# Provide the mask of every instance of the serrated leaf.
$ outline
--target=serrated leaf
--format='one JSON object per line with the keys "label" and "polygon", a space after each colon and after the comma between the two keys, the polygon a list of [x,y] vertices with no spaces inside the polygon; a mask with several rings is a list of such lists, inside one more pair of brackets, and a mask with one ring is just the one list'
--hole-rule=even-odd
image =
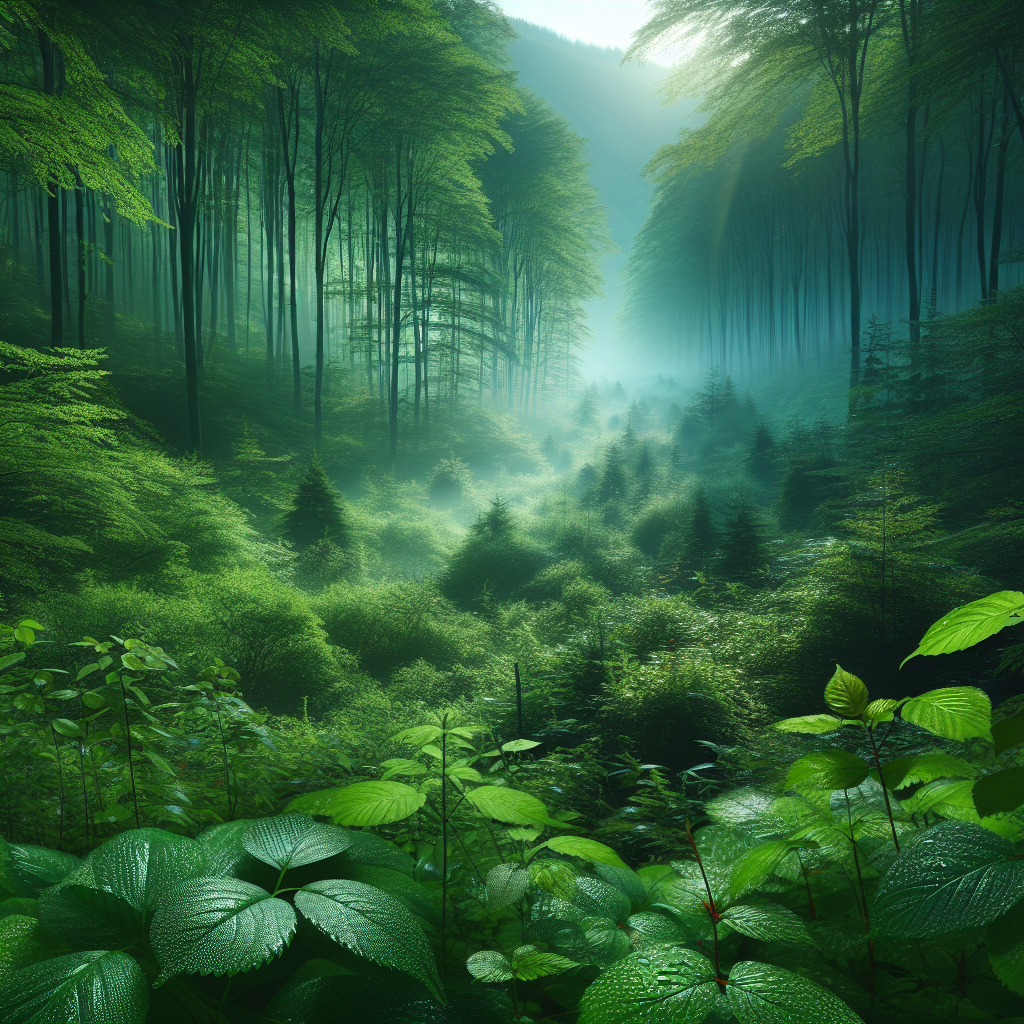
{"label": "serrated leaf", "polygon": [[122,898],[144,917],[154,908],[160,896],[173,886],[205,872],[206,856],[202,846],[195,840],[154,828],[141,828],[121,833],[106,842],[94,852],[90,860],[94,879],[99,887]]}
{"label": "serrated leaf", "polygon": [[496,910],[519,903],[526,893],[531,883],[530,872],[519,865],[511,863],[504,863],[495,866],[489,870],[486,877],[487,905],[489,910]]}
{"label": "serrated leaf", "polygon": [[841,750],[833,750],[812,753],[799,758],[791,765],[786,782],[786,789],[805,787],[831,791],[857,788],[868,776],[869,766],[860,756]]}
{"label": "serrated leaf", "polygon": [[259,862],[247,852],[242,844],[242,837],[252,822],[246,819],[240,819],[213,826],[203,831],[196,840],[202,848],[206,859],[203,873],[207,876],[239,876],[259,869]]}
{"label": "serrated leaf", "polygon": [[736,964],[730,972],[726,991],[729,1005],[740,1024],[863,1024],[860,1017],[828,990],[809,980],[782,968],[767,964],[747,961]]}
{"label": "serrated leaf", "polygon": [[902,706],[901,715],[904,720],[945,738],[963,741],[975,736],[990,739],[991,704],[987,694],[975,687],[948,687],[934,690],[909,700]]}
{"label": "serrated leaf", "polygon": [[934,655],[950,653],[971,647],[1008,626],[1019,624],[1024,613],[1024,593],[1013,591],[1002,591],[955,609],[930,627],[915,650],[900,665],[918,655]]}
{"label": "serrated leaf", "polygon": [[60,882],[81,864],[80,859],[72,855],[44,847],[22,844],[8,844],[0,838],[0,891],[5,889],[15,896],[34,897],[45,888]]}
{"label": "serrated leaf", "polygon": [[535,885],[543,891],[566,901],[571,901],[575,894],[577,877],[575,872],[568,863],[562,862],[552,859],[531,862],[528,869]]}
{"label": "serrated leaf", "polygon": [[760,904],[758,905],[737,905],[727,909],[720,918],[733,929],[743,935],[764,941],[813,944],[802,920],[790,910],[777,904]]}
{"label": "serrated leaf", "polygon": [[542,977],[560,973],[573,967],[578,966],[577,962],[554,953],[539,951],[536,946],[526,945],[515,949],[511,955],[512,969],[516,979],[524,981],[532,981]]}
{"label": "serrated leaf", "polygon": [[735,897],[755,888],[768,877],[791,855],[797,850],[814,844],[804,841],[776,840],[758,846],[749,851],[735,864],[730,881],[731,894]]}
{"label": "serrated leaf", "polygon": [[900,701],[887,698],[883,698],[869,702],[862,715],[870,724],[877,725],[893,720],[895,710],[899,707]]}
{"label": "serrated leaf", "polygon": [[253,821],[242,836],[242,843],[247,852],[261,861],[281,870],[285,870],[317,862],[342,853],[350,844],[349,835],[336,827],[315,822],[311,818],[298,814],[285,814]]}
{"label": "serrated leaf", "polygon": [[285,811],[329,817],[336,825],[353,826],[370,826],[395,822],[408,817],[423,806],[426,796],[407,785],[391,781],[369,781],[308,793],[293,800],[286,806]]}
{"label": "serrated leaf", "polygon": [[469,957],[466,962],[467,969],[477,980],[487,983],[499,983],[511,980],[515,977],[510,960],[502,952],[490,950],[482,950]]}
{"label": "serrated leaf", "polygon": [[[8,900],[0,904],[0,908],[11,911],[0,916],[0,987],[13,972],[37,962],[68,952],[66,944],[45,925],[26,909],[24,913],[15,912],[11,905],[17,901]],[[35,903],[29,900],[16,902]]]}
{"label": "serrated leaf", "polygon": [[70,954],[41,962],[14,972],[0,988],[0,1024],[143,1024],[148,1010],[148,988],[145,976],[134,959],[122,952],[90,951]]}
{"label": "serrated leaf", "polygon": [[965,760],[941,753],[935,753],[897,758],[883,766],[882,774],[886,787],[893,791],[917,783],[926,783],[942,778],[973,778],[977,773],[977,769]]}
{"label": "serrated leaf", "polygon": [[604,917],[617,925],[625,922],[631,911],[631,900],[619,889],[602,880],[586,875],[576,877],[575,891],[570,902],[584,915],[594,917]]}
{"label": "serrated leaf", "polygon": [[683,931],[679,924],[664,914],[648,911],[644,911],[631,915],[626,922],[627,926],[634,931],[631,941],[636,948],[680,941],[685,938]]}
{"label": "serrated leaf", "polygon": [[1019,902],[985,927],[985,944],[992,969],[1001,982],[1018,995],[1024,995],[1024,928],[1020,925],[1024,917],[1024,902]]}
{"label": "serrated leaf", "polygon": [[73,949],[83,950],[131,948],[145,938],[145,918],[123,898],[111,892],[78,884],[62,884],[43,891],[39,899],[39,917]]}
{"label": "serrated leaf", "polygon": [[507,787],[483,786],[468,791],[466,800],[485,816],[509,824],[523,825],[540,824],[561,828],[565,825],[551,818],[545,805],[536,796]]}
{"label": "serrated leaf", "polygon": [[556,836],[541,845],[557,853],[575,857],[595,863],[600,863],[622,868],[627,867],[616,852],[606,845],[594,840],[575,836]]}
{"label": "serrated leaf", "polygon": [[867,706],[869,698],[867,687],[857,676],[843,669],[837,663],[834,675],[826,685],[824,693],[825,701],[832,710],[845,717],[852,718],[860,716]]}
{"label": "serrated leaf", "polygon": [[921,834],[905,846],[879,884],[873,917],[881,931],[895,935],[915,937],[984,925],[1001,915],[1008,905],[1019,900],[1024,877],[1024,862],[1015,858],[1015,850],[1009,842],[983,827],[969,822],[945,821]]}
{"label": "serrated leaf", "polygon": [[1003,812],[1014,811],[1024,803],[1024,767],[1018,766],[991,773],[975,781],[972,792],[974,804],[979,816],[984,817]]}
{"label": "serrated leaf", "polygon": [[627,866],[622,866],[594,861],[594,871],[601,879],[614,887],[624,894],[633,905],[639,906],[647,902],[647,891],[643,882],[635,871]]}
{"label": "serrated leaf", "polygon": [[290,942],[296,927],[295,912],[289,904],[256,885],[230,877],[201,877],[175,887],[160,900],[151,925],[150,940],[161,966],[159,985],[175,974],[185,972],[206,975],[230,975],[247,972],[280,955]]}
{"label": "serrated leaf", "polygon": [[609,967],[586,989],[581,1000],[578,1024],[636,1024],[640,1019],[646,1024],[697,1024],[707,1017],[718,991],[714,969],[710,961],[695,951],[684,949],[640,951]]}
{"label": "serrated leaf", "polygon": [[772,728],[782,732],[809,734],[826,734],[836,731],[841,728],[843,724],[842,720],[832,715],[824,714],[813,714],[786,719],[775,723]]}
{"label": "serrated leaf", "polygon": [[387,894],[368,885],[348,880],[327,880],[308,884],[295,894],[295,905],[299,912],[323,932],[360,955],[384,966],[398,969],[418,979],[440,1000],[444,999],[433,956],[424,936],[413,915],[399,902]]}

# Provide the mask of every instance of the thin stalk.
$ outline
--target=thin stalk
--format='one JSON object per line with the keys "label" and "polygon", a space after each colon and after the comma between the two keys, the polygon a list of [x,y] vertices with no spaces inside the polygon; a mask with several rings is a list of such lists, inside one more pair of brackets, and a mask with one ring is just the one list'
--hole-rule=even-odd
{"label": "thin stalk", "polygon": [[805,886],[810,916],[812,921],[817,920],[816,906],[814,901],[809,879],[809,875],[806,868],[801,858],[800,863],[801,871]]}
{"label": "thin stalk", "polygon": [[59,821],[58,850],[63,850],[63,839],[65,816],[65,795],[62,764],[56,731],[53,725],[48,709],[46,715],[48,724],[50,728],[54,746],[58,773],[59,787]]}
{"label": "thin stalk", "polygon": [[132,791],[134,812],[137,828],[141,827],[138,806],[133,763],[133,754],[127,704],[127,697],[123,677],[119,675],[118,678],[122,694],[126,734],[126,741],[131,785]]}
{"label": "thin stalk", "polygon": [[890,825],[892,837],[896,851],[900,853],[900,847],[894,822],[890,801],[888,788],[885,783],[879,756],[879,750],[874,737],[874,724],[868,726],[868,733],[872,748],[875,765],[883,791],[886,810]]}
{"label": "thin stalk", "polygon": [[706,907],[713,931],[713,950],[716,981],[721,992],[726,992],[726,982],[722,976],[718,933],[717,924],[719,918],[707,875],[700,855],[691,831],[689,819],[685,824],[686,833],[700,871],[708,898]]}
{"label": "thin stalk", "polygon": [[446,778],[447,714],[442,719],[442,729],[441,766],[442,770],[441,787],[442,858],[442,887],[441,932],[442,948],[441,969],[442,981],[445,977],[446,965],[447,921],[448,849],[447,845],[448,835],[447,791]]}
{"label": "thin stalk", "polygon": [[852,846],[854,865],[858,883],[863,917],[865,925],[867,946],[869,962],[869,992],[873,1000],[875,993],[875,970],[874,947],[870,932],[870,925],[868,905],[862,872],[859,861],[857,842],[853,835],[852,816],[848,791],[844,791],[848,815],[849,836]]}
{"label": "thin stalk", "polygon": [[215,704],[217,715],[217,719],[222,747],[223,767],[227,802],[228,820],[232,820],[232,804],[228,758],[227,747],[223,727],[219,700],[215,697]]}
{"label": "thin stalk", "polygon": [[85,749],[84,740],[87,736],[88,732],[88,723],[86,723],[86,735],[78,744],[80,776],[83,800],[85,832],[85,843],[87,851],[90,846],[90,821],[87,783],[84,760]]}
{"label": "thin stalk", "polygon": [[518,729],[518,738],[522,739],[524,735],[523,710],[522,697],[522,688],[518,661],[514,665]]}

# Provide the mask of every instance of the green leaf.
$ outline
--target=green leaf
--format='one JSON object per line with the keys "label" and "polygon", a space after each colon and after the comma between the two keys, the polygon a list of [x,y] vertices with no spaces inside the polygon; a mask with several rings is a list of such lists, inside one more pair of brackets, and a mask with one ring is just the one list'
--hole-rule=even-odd
{"label": "green leaf", "polygon": [[917,648],[900,665],[918,655],[934,655],[950,653],[971,647],[1008,626],[1018,624],[1024,614],[1024,593],[1012,591],[1002,591],[955,609],[930,627]]}
{"label": "green leaf", "polygon": [[558,828],[565,827],[564,823],[556,821],[550,817],[546,806],[537,798],[527,793],[506,787],[490,786],[482,786],[469,791],[466,798],[478,811],[487,817],[506,823],[519,825],[542,824]]}
{"label": "green leaf", "polygon": [[402,904],[387,894],[368,885],[349,880],[326,880],[309,884],[295,894],[295,905],[300,913],[331,938],[376,963],[403,971],[418,979],[440,1000],[444,999],[432,952],[415,918]]}
{"label": "green leaf", "polygon": [[14,896],[35,897],[44,889],[61,881],[80,865],[79,859],[73,855],[38,846],[6,843],[0,838],[0,892],[7,890]]}
{"label": "green leaf", "polygon": [[876,725],[894,720],[894,711],[901,705],[899,701],[886,698],[882,698],[869,703],[862,715],[869,723]]}
{"label": "green leaf", "polygon": [[381,762],[380,768],[386,769],[380,778],[382,782],[396,776],[415,776],[426,774],[427,770],[426,766],[419,762],[408,758],[394,758]]}
{"label": "green leaf", "polygon": [[573,967],[578,966],[577,962],[553,953],[540,951],[535,945],[524,945],[512,951],[510,955],[513,974],[517,980],[532,981],[542,977],[560,973]]}
{"label": "green leaf", "polygon": [[391,737],[390,741],[394,743],[420,747],[439,740],[443,733],[440,727],[423,725],[405,729]]}
{"label": "green leaf", "polygon": [[1005,751],[1024,744],[1024,710],[1015,715],[992,724],[991,730],[997,756]]}
{"label": "green leaf", "polygon": [[576,878],[575,890],[571,899],[572,904],[587,917],[605,917],[617,925],[625,922],[631,911],[631,901],[620,889],[602,880],[584,874]]}
{"label": "green leaf", "polygon": [[39,899],[40,918],[73,949],[88,950],[103,948],[130,948],[145,938],[145,921],[142,915],[125,900],[114,893],[78,884],[62,884],[43,891]]}
{"label": "green leaf", "polygon": [[19,625],[14,631],[14,635],[15,639],[27,645],[32,644],[35,638],[35,633],[32,628],[26,625]]}
{"label": "green leaf", "polygon": [[206,859],[203,874],[208,877],[219,876],[232,876],[237,877],[259,869],[259,862],[247,852],[242,844],[242,839],[251,822],[245,818],[212,826],[201,833],[196,840],[202,848]]}
{"label": "green leaf", "polygon": [[762,905],[737,905],[725,910],[720,919],[740,934],[764,941],[772,941],[813,944],[802,920],[790,910],[777,904],[764,904]]}
{"label": "green leaf", "polygon": [[487,905],[489,910],[496,910],[518,904],[528,890],[531,880],[529,871],[518,865],[511,863],[503,863],[490,868],[486,877]]}
{"label": "green leaf", "polygon": [[[67,947],[63,941],[26,909],[22,912],[5,914],[0,919],[0,987],[14,971],[32,964],[67,952]],[[8,910],[15,901],[9,900],[0,905],[4,911]],[[29,903],[35,901],[16,901]]]}
{"label": "green leaf", "polygon": [[892,791],[917,783],[926,783],[941,778],[973,778],[977,773],[977,769],[967,761],[942,753],[920,755],[897,758],[883,766],[882,775],[885,785]]}
{"label": "green leaf", "polygon": [[973,789],[973,800],[979,816],[986,817],[997,813],[1014,811],[1024,803],[1024,767],[1018,766],[994,772],[976,780]]}
{"label": "green leaf", "polygon": [[786,783],[787,789],[804,787],[829,791],[852,789],[860,785],[868,776],[869,766],[860,756],[841,750],[831,750],[811,753],[800,758],[791,764]]}
{"label": "green leaf", "polygon": [[541,745],[538,741],[523,739],[517,739],[505,743],[501,745],[501,750],[507,753],[520,752],[536,748]]}
{"label": "green leaf", "polygon": [[614,887],[627,896],[631,903],[638,906],[647,902],[647,890],[644,883],[636,872],[629,867],[594,861],[594,871],[601,879]]}
{"label": "green leaf", "polygon": [[10,976],[0,990],[0,1024],[144,1024],[148,1008],[148,989],[146,979],[135,960],[122,952],[90,951],[62,956],[21,969]]}
{"label": "green leaf", "polygon": [[686,938],[680,924],[663,914],[649,911],[644,911],[631,915],[626,922],[627,926],[635,932],[631,940],[637,948],[642,948],[646,945],[654,945],[680,941]]}
{"label": "green leaf", "polygon": [[317,791],[296,798],[285,807],[286,811],[329,817],[336,825],[353,826],[370,826],[395,822],[410,816],[423,806],[426,796],[407,785],[391,781],[369,781],[351,784],[347,786]]}
{"label": "green leaf", "polygon": [[24,651],[19,651],[0,658],[0,671],[3,671],[25,660],[26,655]]}
{"label": "green leaf", "polygon": [[297,814],[286,814],[253,821],[242,836],[242,844],[248,852],[261,861],[281,870],[302,866],[332,857],[348,848],[351,842],[348,834],[333,826],[314,822],[311,818]]}
{"label": "green leaf", "polygon": [[813,714],[786,719],[775,723],[773,728],[782,732],[810,734],[825,734],[833,732],[841,728],[843,724],[842,720],[834,716],[826,714]]}
{"label": "green leaf", "polygon": [[990,739],[991,704],[987,694],[975,687],[949,687],[934,690],[909,700],[902,707],[901,714],[904,720],[945,738],[963,741],[975,736]]}
{"label": "green leaf", "polygon": [[905,846],[881,881],[877,893],[874,918],[881,930],[890,934],[909,937],[922,936],[984,925],[1001,915],[1007,906],[1019,900],[1024,877],[1024,861],[1014,858],[1015,850],[1009,842],[981,826],[967,822],[945,821],[919,835]]}
{"label": "green leaf", "polygon": [[617,867],[627,867],[616,852],[609,847],[595,840],[574,836],[557,836],[540,845],[561,854],[575,857],[595,863],[600,863]]}
{"label": "green leaf", "polygon": [[731,970],[726,991],[730,1007],[741,1024],[862,1024],[861,1018],[839,999],[826,989],[807,979],[784,969],[767,964],[747,961],[738,963]]}
{"label": "green leaf", "polygon": [[44,627],[36,621],[31,619],[23,619],[17,624],[21,626],[25,626],[38,631],[45,631],[45,627]]}
{"label": "green leaf", "polygon": [[832,710],[845,717],[854,718],[860,716],[867,706],[869,697],[867,687],[858,677],[844,670],[837,663],[834,675],[826,685],[824,693],[825,701]]}
{"label": "green leaf", "polygon": [[730,880],[730,889],[734,898],[756,887],[773,873],[784,860],[799,849],[818,845],[805,841],[775,840],[757,846],[746,853],[735,863]]}
{"label": "green leaf", "polygon": [[175,887],[159,902],[150,928],[150,940],[161,966],[159,985],[175,974],[185,972],[206,975],[233,975],[257,968],[282,953],[291,940],[296,928],[295,914],[291,906],[257,886],[241,880],[227,877],[201,877]]}
{"label": "green leaf", "polygon": [[490,950],[482,950],[469,957],[466,963],[467,970],[478,980],[487,983],[499,983],[511,980],[515,977],[510,960],[502,952]]}
{"label": "green leaf", "polygon": [[168,889],[205,872],[206,857],[202,846],[195,840],[154,828],[143,828],[123,832],[104,843],[90,858],[94,878],[99,887],[122,898],[144,917],[155,908],[158,900]]}
{"label": "green leaf", "polygon": [[644,1024],[699,1024],[709,1013],[718,993],[714,969],[710,961],[698,953],[688,949],[642,950],[609,967],[585,990],[580,1005],[578,1024],[635,1024],[642,1020]]}
{"label": "green leaf", "polygon": [[1024,917],[1024,902],[1019,902],[985,927],[985,943],[990,963],[994,972],[1001,982],[1018,995],[1024,995],[1024,929],[1020,926]]}

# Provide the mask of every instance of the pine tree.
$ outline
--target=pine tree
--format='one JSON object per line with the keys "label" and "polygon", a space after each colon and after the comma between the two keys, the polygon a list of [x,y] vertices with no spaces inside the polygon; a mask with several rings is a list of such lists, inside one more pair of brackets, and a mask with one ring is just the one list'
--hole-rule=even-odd
{"label": "pine tree", "polygon": [[768,481],[774,476],[776,469],[773,457],[773,450],[775,446],[774,437],[766,424],[762,422],[758,424],[749,449],[748,463],[752,474],[762,481]]}
{"label": "pine tree", "polygon": [[742,495],[733,502],[725,527],[720,558],[721,575],[732,581],[754,586],[758,584],[769,561],[765,526],[757,508],[746,496]]}
{"label": "pine tree", "polygon": [[349,539],[350,527],[343,503],[332,486],[315,454],[307,470],[299,484],[291,508],[283,517],[283,535],[297,547],[304,548],[326,538],[340,547],[345,547]]}
{"label": "pine tree", "polygon": [[684,527],[666,537],[661,549],[659,558],[666,570],[665,582],[671,586],[680,587],[688,585],[698,573],[706,573],[711,569],[719,544],[719,534],[713,518],[711,508],[703,488],[699,488],[694,494]]}

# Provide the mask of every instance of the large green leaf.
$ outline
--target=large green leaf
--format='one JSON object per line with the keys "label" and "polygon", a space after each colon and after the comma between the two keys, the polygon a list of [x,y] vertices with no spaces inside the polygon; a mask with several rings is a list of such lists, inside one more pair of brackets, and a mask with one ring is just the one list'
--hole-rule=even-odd
{"label": "large green leaf", "polygon": [[295,894],[295,905],[301,914],[333,939],[374,962],[403,971],[420,980],[439,999],[444,999],[433,956],[421,929],[410,912],[393,897],[368,885],[349,880],[327,880],[308,884]]}
{"label": "large green leaf", "polygon": [[601,863],[618,867],[626,867],[624,863],[615,851],[609,847],[595,840],[574,836],[557,836],[547,841],[542,845],[558,853],[575,857],[595,863]]}
{"label": "large green leaf", "polygon": [[527,793],[506,787],[490,786],[482,786],[469,791],[466,798],[480,813],[504,823],[521,825],[542,824],[564,829],[565,823],[551,818],[545,805],[537,798]]}
{"label": "large green leaf", "polygon": [[160,900],[152,921],[150,939],[161,966],[160,983],[180,972],[208,975],[231,975],[251,970],[280,955],[291,940],[296,927],[295,913],[290,905],[255,885],[230,877],[204,877],[188,881],[173,889]]}
{"label": "large green leaf", "polygon": [[39,917],[74,950],[94,950],[100,948],[123,949],[134,946],[145,939],[145,918],[123,898],[111,892],[77,884],[63,884],[46,890],[39,895]]}
{"label": "large green leaf", "polygon": [[1008,626],[1018,624],[1024,615],[1024,593],[1013,591],[1002,591],[955,609],[930,627],[916,649],[900,665],[918,655],[935,655],[954,652],[971,647]]}
{"label": "large green leaf", "polygon": [[122,898],[144,917],[154,908],[160,895],[176,885],[205,872],[206,854],[201,844],[192,839],[153,828],[143,828],[123,832],[107,841],[95,851],[90,860],[94,878],[99,887]]}
{"label": "large green leaf", "polygon": [[997,813],[1013,811],[1024,804],[1024,767],[1019,766],[1001,770],[984,776],[975,783],[973,789],[973,800],[979,816],[986,817]]}
{"label": "large green leaf", "polygon": [[1019,995],[1024,995],[1024,928],[1021,923],[1024,919],[1024,902],[1019,902],[985,927],[985,944],[992,969],[1003,984]]}
{"label": "large green leaf", "polygon": [[942,778],[973,778],[977,773],[976,767],[966,760],[942,753],[931,753],[922,755],[901,757],[889,762],[883,766],[882,777],[887,788],[895,790],[917,783],[926,783]]}
{"label": "large green leaf", "polygon": [[777,904],[763,904],[759,905],[738,905],[725,910],[720,919],[733,929],[743,935],[764,941],[774,941],[792,943],[812,943],[811,939],[802,920],[792,911]]}
{"label": "large green leaf", "polygon": [[631,913],[631,901],[620,889],[600,879],[584,875],[577,878],[575,891],[571,900],[573,906],[586,916],[593,917],[606,917],[616,924],[622,924]]}
{"label": "large green leaf", "polygon": [[315,822],[307,816],[296,814],[287,814],[257,820],[251,823],[242,838],[243,845],[248,852],[261,861],[281,870],[302,866],[332,857],[348,848],[351,843],[349,834],[334,826]]}
{"label": "large green leaf", "polygon": [[521,866],[513,863],[503,863],[495,866],[488,871],[486,878],[487,902],[488,909],[493,911],[518,904],[526,893],[530,885],[531,879],[530,872]]}
{"label": "large green leaf", "polygon": [[824,714],[813,714],[786,719],[775,723],[773,727],[778,731],[807,734],[826,734],[839,730],[843,724],[842,719],[832,715]]}
{"label": "large green leaf", "polygon": [[238,877],[262,870],[262,864],[247,852],[242,843],[242,838],[252,822],[246,818],[215,825],[203,831],[197,838],[197,842],[202,846],[206,860],[203,873],[208,877],[224,875]]}
{"label": "large green leaf", "polygon": [[145,976],[133,958],[121,952],[89,951],[66,955],[31,965],[12,974],[0,988],[0,1024],[144,1024],[148,1007],[148,990]]}
{"label": "large green leaf", "polygon": [[811,753],[797,759],[791,766],[787,777],[786,788],[808,788],[833,791],[857,788],[868,776],[870,766],[860,756],[841,750],[831,750]]}
{"label": "large green leaf", "polygon": [[843,669],[837,663],[834,675],[825,687],[824,698],[829,707],[838,714],[845,717],[854,718],[860,716],[868,705],[869,695],[867,687],[857,676]]}
{"label": "large green leaf", "polygon": [[817,846],[817,844],[805,841],[775,840],[757,846],[746,853],[735,863],[730,880],[730,894],[735,897],[756,888],[766,879],[789,857],[799,849]]}
{"label": "large green leaf", "polygon": [[515,976],[512,964],[508,957],[502,952],[493,950],[481,950],[470,956],[466,962],[466,968],[472,976],[483,983],[500,983],[512,980]]}
{"label": "large green leaf", "polygon": [[996,755],[1001,754],[1005,751],[1024,744],[1024,711],[992,724],[992,733]]}
{"label": "large green leaf", "polygon": [[995,919],[1011,904],[1019,901],[1024,880],[1024,861],[1016,859],[1014,847],[1006,840],[986,829],[968,822],[945,821],[928,830],[906,845],[879,884],[873,916],[880,930],[896,935],[912,937],[946,932],[983,925]]}
{"label": "large green leaf", "polygon": [[809,980],[782,968],[767,964],[747,961],[738,963],[730,971],[727,988],[728,1003],[740,1024],[862,1024],[860,1017],[828,990]]}
{"label": "large green leaf", "polygon": [[703,955],[688,949],[640,951],[606,969],[583,993],[578,1024],[687,1024],[698,1024],[708,1015],[718,991],[713,965]]}
{"label": "large green leaf", "polygon": [[44,847],[29,845],[9,844],[0,838],[0,896],[5,891],[16,897],[35,897],[42,890],[61,881],[80,865],[80,860],[72,855]]}
{"label": "large green leaf", "polygon": [[426,796],[407,785],[391,781],[369,781],[309,793],[292,800],[285,811],[329,817],[336,825],[355,826],[371,826],[395,822],[408,817],[423,806]]}
{"label": "large green leaf", "polygon": [[931,691],[907,701],[900,710],[904,720],[942,737],[962,741],[976,736],[991,740],[991,704],[987,694],[975,687],[948,687]]}
{"label": "large green leaf", "polygon": [[632,904],[639,906],[647,902],[647,890],[644,883],[636,872],[626,866],[595,862],[594,871],[601,879],[618,889],[626,895]]}
{"label": "large green leaf", "polygon": [[[19,913],[0,916],[0,985],[13,972],[41,960],[48,959],[68,951],[64,942],[40,921],[34,917]],[[6,909],[11,901],[6,901],[0,908]]]}

